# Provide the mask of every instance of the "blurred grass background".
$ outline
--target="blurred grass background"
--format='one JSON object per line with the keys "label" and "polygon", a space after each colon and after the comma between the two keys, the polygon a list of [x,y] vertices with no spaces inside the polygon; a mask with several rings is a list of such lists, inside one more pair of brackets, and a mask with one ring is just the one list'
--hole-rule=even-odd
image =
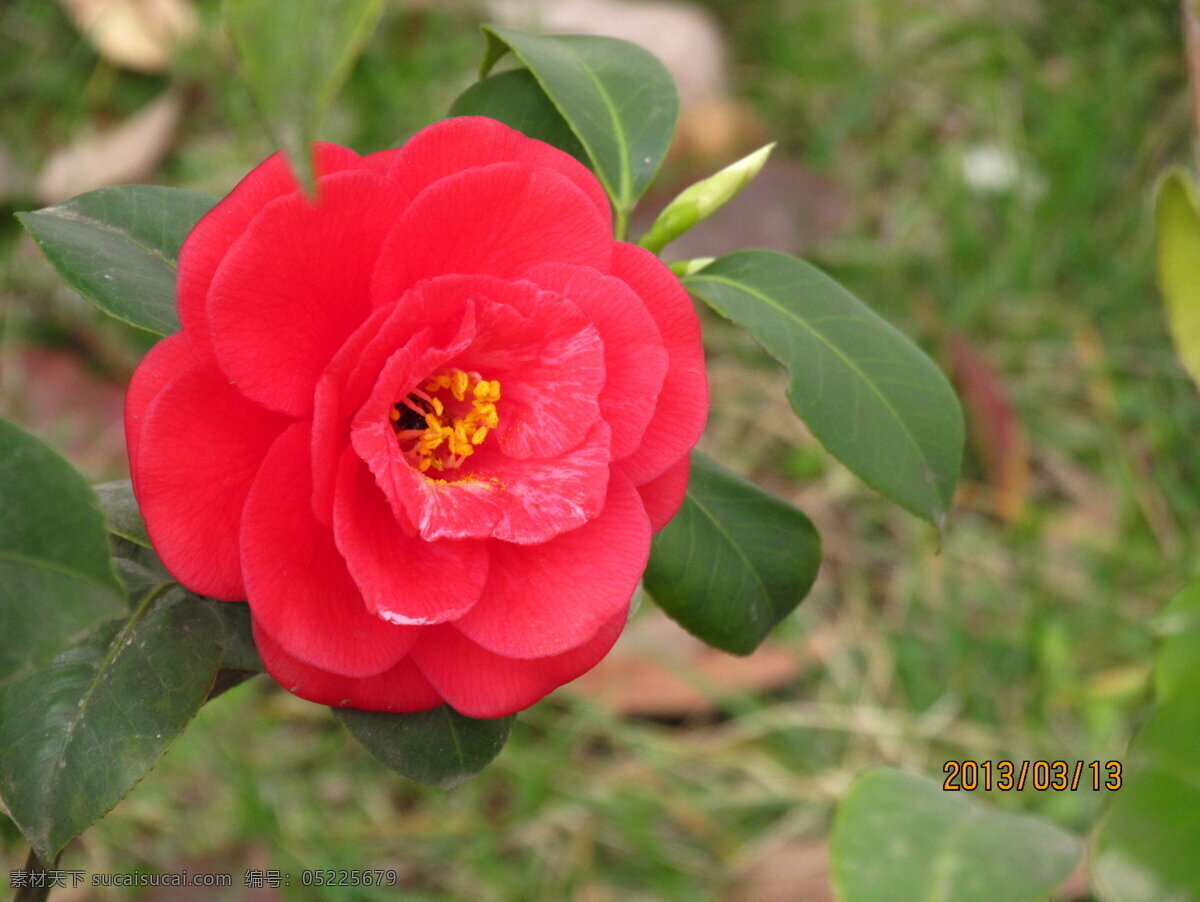
{"label": "blurred grass background", "polygon": [[[396,868],[407,900],[744,900],[808,898],[797,864],[826,834],[832,804],[858,769],[888,762],[936,776],[947,759],[1118,759],[1145,711],[1154,615],[1196,567],[1200,501],[1200,400],[1173,357],[1153,279],[1150,201],[1157,172],[1190,157],[1188,109],[1177,5],[1171,0],[905,0],[710,0],[728,39],[739,100],[838,211],[802,251],[917,339],[971,391],[976,442],[945,542],[857,482],[793,423],[780,370],[747,338],[713,317],[705,320],[715,404],[704,449],[805,508],[823,533],[827,558],[813,594],[781,629],[775,645],[795,662],[790,681],[767,692],[720,696],[681,719],[630,719],[588,695],[561,693],[522,716],[506,750],[479,778],[449,792],[407,784],[371,759],[321,710],[254,680],[208,706],[157,769],[64,856],[64,866],[90,870],[233,871],[235,891],[187,898],[253,898],[237,887],[242,868]],[[40,432],[97,480],[125,477],[118,422],[122,385],[148,341],[95,313],[60,284],[10,214],[37,206],[33,176],[55,149],[123,119],[168,89],[178,92],[187,114],[148,180],[223,193],[270,149],[217,26],[217,3],[199,2],[200,32],[165,74],[136,75],[101,59],[54,2],[11,0],[0,6],[0,405],[5,415]],[[326,124],[325,137],[367,152],[391,146],[442,113],[471,76],[482,49],[478,13],[457,5],[391,5]],[[994,804],[1040,812],[1081,833],[1090,830],[1105,800],[1099,793],[994,793]],[[396,898],[396,891],[292,889],[267,896],[332,899]],[[12,868],[23,860],[23,843],[7,820],[0,829]],[[682,181],[702,175],[680,157],[666,175]],[[62,898],[130,898],[130,891],[91,891]]]}

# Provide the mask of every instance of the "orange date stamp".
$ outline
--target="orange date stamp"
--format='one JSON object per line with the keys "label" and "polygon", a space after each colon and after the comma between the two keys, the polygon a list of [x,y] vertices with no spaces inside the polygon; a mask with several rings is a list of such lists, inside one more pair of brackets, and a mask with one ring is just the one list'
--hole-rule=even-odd
{"label": "orange date stamp", "polygon": [[1021,791],[1028,788],[1038,791],[1120,790],[1123,782],[1121,761],[1046,760],[1024,761],[999,760],[995,761],[951,760],[945,762],[944,769],[943,791]]}

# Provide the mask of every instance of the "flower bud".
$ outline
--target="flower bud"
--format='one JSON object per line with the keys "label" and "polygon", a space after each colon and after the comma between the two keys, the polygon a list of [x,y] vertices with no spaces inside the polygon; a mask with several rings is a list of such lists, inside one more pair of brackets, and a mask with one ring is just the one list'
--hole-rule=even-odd
{"label": "flower bud", "polygon": [[685,189],[666,207],[639,242],[641,246],[655,253],[688,230],[714,213],[734,197],[759,173],[775,145],[770,143],[707,178]]}
{"label": "flower bud", "polygon": [[711,257],[701,257],[687,260],[676,261],[668,264],[669,269],[678,277],[682,278],[696,273],[703,269],[713,262],[717,258]]}

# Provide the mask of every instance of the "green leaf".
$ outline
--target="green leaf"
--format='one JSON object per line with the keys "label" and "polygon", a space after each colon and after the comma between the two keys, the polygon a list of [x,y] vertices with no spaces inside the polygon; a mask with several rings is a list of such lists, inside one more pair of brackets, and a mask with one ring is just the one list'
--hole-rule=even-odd
{"label": "green leaf", "polygon": [[42,442],[11,424],[0,419],[0,681],[47,660],[99,622],[122,613],[124,591],[117,578],[109,552],[107,534],[95,495],[80,474]]}
{"label": "green leaf", "polygon": [[1110,807],[1092,843],[1091,865],[1094,882],[1105,902],[1193,902],[1200,897],[1200,823],[1200,744],[1200,681],[1177,685],[1137,736],[1123,764],[1121,789],[1110,794]]}
{"label": "green leaf", "polygon": [[224,14],[245,78],[275,140],[284,148],[302,185],[310,192],[313,184],[312,145],[323,118],[375,26],[382,9],[382,0],[289,0],[284,9],[277,0],[225,0]]}
{"label": "green leaf", "polygon": [[793,611],[811,588],[821,560],[820,538],[808,518],[798,509],[727,470],[702,454],[692,453],[690,480],[685,500],[677,515],[654,539],[643,585],[658,605],[686,629],[710,645],[737,654],[749,654],[781,620]]}
{"label": "green leaf", "polygon": [[906,337],[830,277],[809,264],[781,253],[748,249],[724,256],[683,280],[686,287],[727,318],[744,327],[791,372],[788,400],[825,448],[874,488],[943,531],[963,453],[964,427],[961,408],[951,386],[939,368]]}
{"label": "green leaf", "polygon": [[511,716],[494,719],[477,719],[464,716],[445,705],[422,712],[401,714],[338,708],[332,709],[338,718],[373,756],[405,777],[424,784],[449,788],[476,774],[495,758],[507,740],[515,717]]}
{"label": "green leaf", "polygon": [[135,608],[143,601],[148,593],[159,590],[167,584],[177,582],[162,564],[153,548],[134,543],[116,534],[112,534],[110,543],[112,547],[117,573],[128,594],[130,607]]}
{"label": "green leaf", "polygon": [[97,485],[93,487],[103,511],[108,530],[115,535],[147,548],[152,546],[133,491],[130,480],[121,480]]}
{"label": "green leaf", "polygon": [[857,776],[838,807],[831,838],[831,867],[834,886],[842,902],[1044,902],[1075,866],[1082,852],[1079,839],[1041,818],[995,810],[974,801],[967,792],[944,792],[940,784],[924,777],[889,768],[873,768]]}
{"label": "green leaf", "polygon": [[1196,577],[1172,600],[1158,620],[1158,627],[1165,640],[1155,659],[1154,678],[1158,700],[1163,703],[1179,689],[1200,684],[1200,577]]}
{"label": "green leaf", "polygon": [[261,671],[265,669],[253,639],[249,605],[243,602],[220,601],[204,598],[204,602],[211,606],[220,622],[222,631],[222,667],[229,669],[255,671]]}
{"label": "green leaf", "polygon": [[449,116],[486,116],[504,123],[530,137],[552,145],[571,155],[586,165],[590,165],[590,159],[578,139],[528,69],[518,68],[489,76],[467,88],[452,104],[449,110]]}
{"label": "green leaf", "polygon": [[672,79],[662,63],[649,52],[633,44],[612,38],[582,35],[538,35],[492,25],[483,27],[490,43],[481,70],[482,78],[509,49],[530,71],[581,142],[613,204],[617,221],[618,237],[623,237],[626,218],[659,168],[673,136],[679,113],[679,102]]}
{"label": "green leaf", "polygon": [[153,766],[204,702],[220,663],[220,625],[207,607],[196,604],[175,588],[160,596],[151,596],[128,620],[105,623],[78,645],[62,653],[46,666],[0,692],[0,791],[12,817],[43,860],[52,862],[64,845],[111,809]]}
{"label": "green leaf", "polygon": [[214,205],[217,199],[197,192],[157,186],[130,185],[96,190],[41,210],[16,214],[64,281],[86,299],[114,317],[158,335],[166,335],[179,330],[175,294],[177,259],[180,247],[195,223]]}
{"label": "green leaf", "polygon": [[1181,363],[1200,387],[1200,201],[1194,182],[1182,169],[1167,172],[1159,184],[1156,208],[1158,282],[1167,302],[1168,323]]}

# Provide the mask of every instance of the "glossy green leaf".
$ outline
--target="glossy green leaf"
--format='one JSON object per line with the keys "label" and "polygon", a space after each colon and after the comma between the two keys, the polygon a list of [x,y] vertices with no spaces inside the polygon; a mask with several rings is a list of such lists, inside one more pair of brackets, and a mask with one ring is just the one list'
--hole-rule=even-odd
{"label": "glossy green leaf", "polygon": [[1180,685],[1171,685],[1172,692],[1139,733],[1123,763],[1121,789],[1111,793],[1109,810],[1095,837],[1090,857],[1094,883],[1105,902],[1192,902],[1200,898],[1200,780],[1200,682],[1193,681]]}
{"label": "glossy green leaf", "polygon": [[122,613],[124,592],[111,561],[104,521],[94,494],[80,474],[42,442],[9,423],[0,420],[0,682],[32,666],[43,663],[101,621]]}
{"label": "glossy green leaf", "polygon": [[382,8],[382,0],[290,0],[284,5],[275,0],[225,0],[225,17],[245,78],[276,141],[285,149],[302,184],[312,187],[313,175],[311,147],[323,118],[375,26]]}
{"label": "glossy green leaf", "polygon": [[163,565],[152,548],[128,540],[114,533],[110,537],[117,573],[127,592],[130,608],[136,608],[149,593],[176,581]]}
{"label": "glossy green leaf", "polygon": [[891,768],[873,768],[857,776],[839,805],[831,837],[831,866],[834,885],[840,902],[1046,902],[1080,859],[1081,845],[1076,837],[1042,818],[997,810],[973,800],[970,793],[944,791],[939,782]]}
{"label": "glossy green leaf", "polygon": [[1193,180],[1183,170],[1172,170],[1165,175],[1159,185],[1156,207],[1156,241],[1158,281],[1167,302],[1168,323],[1180,360],[1195,382],[1200,386],[1200,200]]}
{"label": "glossy green leaf", "polygon": [[686,287],[723,315],[747,329],[792,375],[787,398],[823,446],[875,489],[943,530],[962,458],[965,429],[959,401],[942,371],[901,333],[826,274],[803,261],[772,251],[746,250],[724,256],[683,280]]}
{"label": "glossy green leaf", "polygon": [[175,284],[179,249],[191,228],[215,203],[217,199],[194,191],[155,186],[133,185],[98,189],[42,210],[17,214],[20,220],[65,282],[89,301],[116,318],[156,334],[167,335],[180,329],[176,311]]}
{"label": "glossy green leaf", "polygon": [[1154,673],[1156,693],[1159,703],[1164,702],[1180,688],[1200,685],[1200,577],[1197,577],[1174,598],[1158,619],[1158,627],[1164,642],[1155,658]]}
{"label": "glossy green leaf", "polygon": [[751,653],[772,629],[797,606],[811,588],[821,561],[820,537],[807,517],[793,506],[723,468],[702,454],[693,453],[691,476],[685,500],[676,517],[655,537],[643,584],[655,602],[686,629],[710,645],[737,654]]}
{"label": "glossy green leaf", "polygon": [[213,683],[220,660],[220,625],[207,607],[195,604],[176,588],[160,596],[151,596],[127,621],[106,622],[79,644],[58,655],[52,662],[0,691],[0,793],[12,817],[43,860],[51,862],[68,842],[114,806],[159,759],[203,703]]}
{"label": "glossy green leaf", "polygon": [[261,671],[265,669],[253,639],[249,605],[243,602],[222,601],[204,599],[212,608],[221,624],[223,653],[221,666],[228,669]]}
{"label": "glossy green leaf", "polygon": [[583,145],[615,208],[619,237],[623,237],[624,221],[660,166],[672,139],[679,114],[679,104],[673,81],[662,63],[647,51],[631,43],[611,38],[585,35],[536,35],[497,26],[484,26],[490,44],[480,73],[481,77],[509,50],[527,67]]}
{"label": "glossy green leaf", "polygon": [[590,164],[590,159],[568,124],[527,69],[519,68],[488,76],[467,88],[452,104],[449,111],[449,116],[486,116],[504,123],[530,137],[550,144],[568,153],[586,165]]}
{"label": "glossy green leaf", "polygon": [[97,485],[93,487],[104,514],[105,521],[110,532],[136,544],[146,547],[151,547],[151,543],[133,491],[130,480],[121,480]]}
{"label": "glossy green leaf", "polygon": [[513,716],[494,719],[474,719],[460,714],[448,706],[443,705],[427,711],[408,714],[396,714],[340,708],[332,709],[338,718],[375,758],[407,778],[424,784],[449,788],[476,774],[495,758],[507,740],[514,720]]}

